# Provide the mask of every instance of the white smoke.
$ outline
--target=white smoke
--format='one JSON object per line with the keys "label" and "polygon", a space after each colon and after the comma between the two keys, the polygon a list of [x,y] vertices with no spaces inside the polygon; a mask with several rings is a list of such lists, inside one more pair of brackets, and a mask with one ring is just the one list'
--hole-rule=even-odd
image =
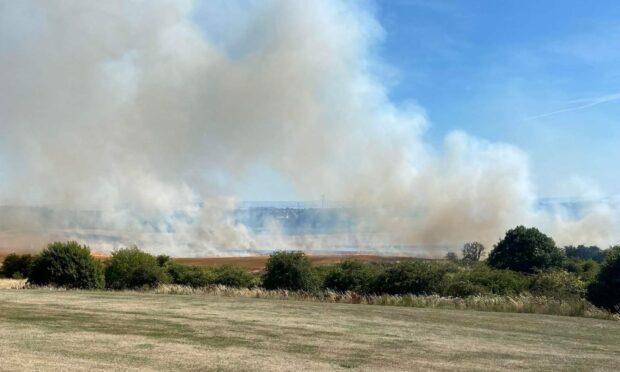
{"label": "white smoke", "polygon": [[[386,70],[374,53],[384,32],[364,3],[329,1],[214,1],[202,5],[200,19],[192,1],[0,1],[0,205],[48,206],[53,209],[90,210],[101,213],[103,236],[121,235],[97,241],[101,249],[132,243],[173,254],[203,255],[295,246],[310,249],[332,244],[333,237],[284,237],[276,227],[257,235],[230,218],[235,196],[229,193],[255,166],[267,167],[291,182],[299,199],[315,199],[321,193],[354,207],[359,212],[360,231],[376,230],[374,238],[355,233],[343,239],[348,244],[387,242],[395,244],[427,246],[455,246],[474,239],[490,244],[516,224],[535,224],[563,243],[609,244],[620,237],[618,209],[606,204],[595,206],[578,218],[559,211],[544,213],[535,209],[536,197],[525,154],[510,145],[489,143],[459,132],[448,135],[443,148],[435,149],[423,140],[428,119],[418,106],[398,107],[389,100]],[[57,229],[33,224],[16,229],[30,235],[45,234],[86,239],[80,229]],[[0,247],[24,243],[12,232],[0,232]]]}

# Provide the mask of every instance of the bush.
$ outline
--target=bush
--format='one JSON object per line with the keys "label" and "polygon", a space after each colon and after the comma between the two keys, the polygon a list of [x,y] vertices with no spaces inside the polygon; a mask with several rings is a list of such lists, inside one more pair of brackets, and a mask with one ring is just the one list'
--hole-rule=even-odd
{"label": "bush", "polygon": [[371,291],[374,280],[375,281],[378,271],[376,267],[369,264],[351,260],[345,260],[345,261],[331,267],[324,278],[323,285],[324,288],[342,292],[350,291],[358,293],[367,293]]}
{"label": "bush", "polygon": [[514,295],[520,294],[527,291],[529,282],[527,276],[508,270],[499,270],[482,266],[468,270],[464,270],[446,275],[443,285],[443,294],[447,296],[462,297],[481,294]]}
{"label": "bush", "polygon": [[1,274],[8,278],[21,279],[27,277],[30,270],[32,264],[33,258],[30,254],[19,255],[15,253],[13,253],[6,256],[2,264]]}
{"label": "bush", "polygon": [[157,258],[154,256],[142,251],[136,247],[121,249],[112,253],[112,257],[108,263],[106,270],[106,284],[108,288],[115,289],[153,288],[169,280],[164,267],[159,266]]}
{"label": "bush", "polygon": [[441,285],[444,275],[449,272],[456,270],[454,266],[445,264],[435,264],[427,262],[413,261],[406,261],[388,267],[382,272],[378,274],[373,285],[373,292],[379,294],[432,294],[441,292]]}
{"label": "bush", "polygon": [[312,291],[318,289],[319,283],[319,279],[310,262],[303,252],[297,251],[288,252],[282,251],[275,251],[270,257],[266,265],[266,271],[263,277],[263,286],[267,289],[284,289],[293,290]]}
{"label": "bush", "polygon": [[542,272],[532,277],[530,287],[530,292],[535,295],[550,297],[561,299],[572,298],[582,298],[585,293],[586,285],[583,281],[579,279],[577,275],[564,271],[553,271],[549,272]]}
{"label": "bush", "polygon": [[587,292],[587,299],[595,305],[606,309],[612,311],[620,313],[620,246],[611,247],[607,253],[605,261],[600,270],[594,282],[589,285]]}
{"label": "bush", "polygon": [[187,266],[171,262],[167,266],[167,273],[172,283],[175,284],[190,286],[195,288],[200,287],[205,287],[214,284],[215,275],[212,270],[205,268],[193,266]]}
{"label": "bush", "polygon": [[498,243],[490,254],[488,260],[489,265],[498,269],[508,269],[516,271],[532,273],[538,270],[561,267],[564,257],[563,253],[556,246],[553,240],[535,228],[526,228],[523,226],[519,226],[507,232],[505,238]]}
{"label": "bush", "polygon": [[565,261],[564,268],[565,270],[576,275],[583,281],[586,283],[591,283],[596,277],[600,269],[600,265],[596,261],[590,260],[585,261],[581,259],[568,259]]}
{"label": "bush", "polygon": [[250,288],[258,285],[257,278],[251,273],[237,266],[231,265],[224,265],[213,269],[214,276],[213,283],[230,287],[245,288]]}
{"label": "bush", "polygon": [[49,244],[47,248],[40,254],[34,258],[28,277],[29,282],[36,285],[55,285],[68,288],[76,288],[87,289],[102,288],[104,285],[104,272],[102,263],[97,260],[90,255],[90,249],[86,246],[79,245],[77,242],[72,241],[64,243],[58,242]]}

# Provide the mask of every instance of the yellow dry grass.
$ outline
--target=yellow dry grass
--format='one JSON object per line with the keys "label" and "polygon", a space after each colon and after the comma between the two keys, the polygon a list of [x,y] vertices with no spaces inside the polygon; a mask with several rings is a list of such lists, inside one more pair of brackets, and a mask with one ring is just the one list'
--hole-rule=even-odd
{"label": "yellow dry grass", "polygon": [[620,323],[606,320],[541,315],[464,311],[402,307],[358,305],[241,297],[207,296],[202,294],[172,295],[143,292],[53,291],[42,289],[0,290],[0,370],[215,370],[316,371],[349,369],[371,371],[383,370],[484,371],[509,370],[562,370],[615,371],[620,369]]}

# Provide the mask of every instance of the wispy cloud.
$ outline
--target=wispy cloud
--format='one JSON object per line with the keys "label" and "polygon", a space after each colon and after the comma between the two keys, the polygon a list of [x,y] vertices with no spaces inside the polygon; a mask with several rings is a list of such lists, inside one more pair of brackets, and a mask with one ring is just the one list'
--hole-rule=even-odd
{"label": "wispy cloud", "polygon": [[526,118],[527,121],[533,120],[546,117],[553,116],[558,114],[586,109],[595,106],[605,103],[616,101],[620,100],[620,93],[610,94],[601,96],[584,99],[573,100],[566,103],[574,104],[574,106],[531,116]]}

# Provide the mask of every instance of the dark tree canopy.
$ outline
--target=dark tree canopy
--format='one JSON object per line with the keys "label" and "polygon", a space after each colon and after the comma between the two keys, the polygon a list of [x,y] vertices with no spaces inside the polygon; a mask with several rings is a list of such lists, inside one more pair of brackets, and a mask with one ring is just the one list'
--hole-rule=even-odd
{"label": "dark tree canopy", "polygon": [[620,246],[614,246],[607,252],[606,259],[599,272],[595,280],[588,288],[587,295],[587,299],[595,305],[606,309],[612,311],[620,313]]}
{"label": "dark tree canopy", "polygon": [[5,277],[12,278],[25,278],[29,273],[33,258],[30,254],[26,254],[20,255],[15,253],[11,253],[5,257],[2,263],[2,267],[0,271]]}
{"label": "dark tree canopy", "polygon": [[464,245],[462,251],[463,260],[466,261],[476,262],[480,260],[485,250],[484,244],[477,242],[469,242]]}
{"label": "dark tree canopy", "polygon": [[565,253],[568,258],[584,260],[592,260],[601,263],[605,260],[605,252],[600,248],[596,246],[588,246],[580,245],[576,247],[572,246],[567,246],[563,249]]}
{"label": "dark tree canopy", "polygon": [[508,231],[503,239],[495,246],[488,259],[488,264],[493,267],[500,269],[508,269],[521,272],[533,272],[538,269],[545,269],[559,267],[562,265],[564,258],[562,251],[556,247],[555,243],[552,239],[535,228],[527,228],[522,225]]}

